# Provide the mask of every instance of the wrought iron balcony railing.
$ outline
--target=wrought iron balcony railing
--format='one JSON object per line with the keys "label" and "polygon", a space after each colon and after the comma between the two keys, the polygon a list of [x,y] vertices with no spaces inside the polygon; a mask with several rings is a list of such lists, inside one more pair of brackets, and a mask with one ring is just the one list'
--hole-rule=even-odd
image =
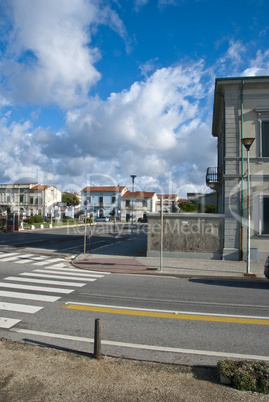
{"label": "wrought iron balcony railing", "polygon": [[212,185],[216,184],[221,183],[222,179],[222,173],[220,168],[216,167],[210,167],[207,169],[206,178],[206,183],[210,188],[210,185]]}

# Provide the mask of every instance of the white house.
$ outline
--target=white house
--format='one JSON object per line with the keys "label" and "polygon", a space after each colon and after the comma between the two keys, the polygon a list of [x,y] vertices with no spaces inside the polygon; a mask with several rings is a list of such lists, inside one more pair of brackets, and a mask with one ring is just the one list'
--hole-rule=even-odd
{"label": "white house", "polygon": [[90,213],[95,217],[110,216],[116,216],[116,218],[120,219],[120,213],[121,215],[120,206],[121,208],[120,202],[121,198],[125,193],[127,191],[127,187],[123,186],[86,186],[81,192],[81,205],[85,212]]}

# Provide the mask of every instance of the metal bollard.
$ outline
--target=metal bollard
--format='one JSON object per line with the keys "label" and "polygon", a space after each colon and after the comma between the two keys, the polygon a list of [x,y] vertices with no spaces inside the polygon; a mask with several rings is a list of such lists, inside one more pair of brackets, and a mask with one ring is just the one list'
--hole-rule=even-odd
{"label": "metal bollard", "polygon": [[100,359],[102,359],[101,342],[101,324],[100,319],[95,319],[95,325],[94,342],[94,357],[99,360]]}

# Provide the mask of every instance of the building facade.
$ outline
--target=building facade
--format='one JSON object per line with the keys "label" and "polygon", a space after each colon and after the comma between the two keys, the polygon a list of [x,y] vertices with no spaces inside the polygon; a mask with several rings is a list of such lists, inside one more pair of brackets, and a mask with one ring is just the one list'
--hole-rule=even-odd
{"label": "building facade", "polygon": [[122,220],[129,221],[132,215],[133,210],[133,218],[136,222],[139,218],[143,218],[144,215],[148,213],[153,213],[157,211],[157,207],[158,199],[157,194],[154,192],[136,191],[134,192],[130,191],[126,191],[122,197],[121,202],[121,214]]}
{"label": "building facade", "polygon": [[215,92],[212,131],[212,135],[217,138],[218,166],[208,168],[206,177],[207,185],[217,191],[217,203],[218,213],[225,214],[223,259],[238,260],[245,260],[247,251],[247,152],[241,141],[244,138],[255,138],[249,151],[250,201],[251,223],[250,227],[251,253],[252,259],[264,260],[268,256],[269,246],[269,77],[236,77],[234,78],[217,78],[215,82]]}
{"label": "building facade", "polygon": [[42,185],[38,183],[12,183],[8,184],[0,184],[0,207],[3,212],[12,212],[19,213],[21,217],[38,215],[43,216],[47,216],[53,213],[54,206],[61,201],[61,191],[56,188],[56,187],[48,185]]}
{"label": "building facade", "polygon": [[86,186],[81,192],[81,205],[85,212],[86,213],[90,213],[94,218],[99,217],[107,216],[108,217],[116,216],[117,219],[120,219],[121,215],[121,205],[120,200],[127,190],[127,187],[123,186]]}
{"label": "building facade", "polygon": [[170,213],[179,211],[178,203],[180,202],[179,198],[177,194],[157,194],[158,199],[157,202],[157,211],[159,212],[161,209],[161,200],[162,198],[163,208],[163,212]]}

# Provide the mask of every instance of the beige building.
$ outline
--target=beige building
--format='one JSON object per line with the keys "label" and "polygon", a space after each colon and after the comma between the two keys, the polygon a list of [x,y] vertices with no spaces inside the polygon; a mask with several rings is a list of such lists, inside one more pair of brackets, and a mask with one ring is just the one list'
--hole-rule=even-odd
{"label": "beige building", "polygon": [[157,204],[157,211],[159,212],[161,209],[161,200],[162,198],[163,206],[163,212],[171,213],[172,212],[178,212],[179,208],[178,207],[178,203],[180,202],[179,198],[177,194],[158,194],[157,197],[158,197]]}
{"label": "beige building", "polygon": [[61,201],[61,191],[56,188],[56,187],[48,185],[42,185],[38,183],[12,183],[8,184],[0,184],[0,207],[3,212],[13,212],[20,213],[20,216],[30,216],[37,215],[46,216],[54,214],[54,206]]}
{"label": "beige building", "polygon": [[133,209],[133,218],[136,222],[139,218],[143,218],[144,214],[157,212],[157,206],[158,198],[156,192],[136,191],[134,192],[130,191],[126,191],[121,198],[121,220],[127,220],[131,219],[132,213],[132,207]]}
{"label": "beige building", "polygon": [[264,260],[269,254],[269,77],[236,77],[234,78],[217,78],[215,82],[215,92],[213,118],[212,135],[217,138],[218,160],[218,166],[208,168],[206,180],[209,187],[217,191],[217,199],[218,213],[225,214],[223,259],[237,260],[246,259],[247,237],[247,152],[241,141],[244,138],[255,138],[249,151],[250,179],[250,202],[251,222],[250,231],[251,253],[252,259]]}

